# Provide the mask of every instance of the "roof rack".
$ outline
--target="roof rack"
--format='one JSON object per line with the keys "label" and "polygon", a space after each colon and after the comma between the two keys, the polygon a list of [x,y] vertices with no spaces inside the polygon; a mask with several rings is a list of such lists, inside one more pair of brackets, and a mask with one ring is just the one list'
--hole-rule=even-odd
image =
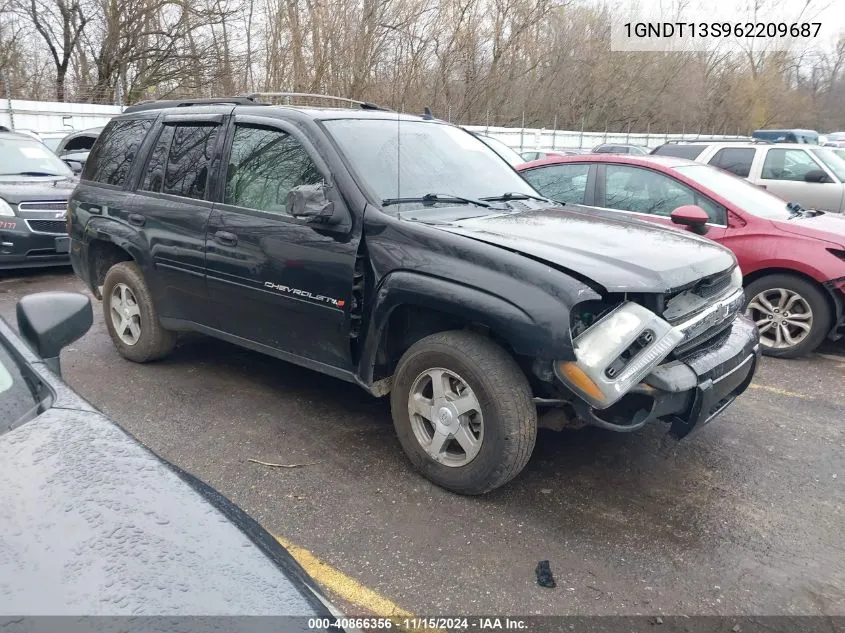
{"label": "roof rack", "polygon": [[700,143],[698,144],[715,143],[739,143],[762,144],[772,144],[772,142],[758,139],[748,138],[740,138],[730,137],[728,138],[716,137],[710,138],[684,139],[671,139],[664,142],[664,144],[683,144],[687,143],[691,144]]}
{"label": "roof rack", "polygon": [[126,107],[123,112],[128,113],[137,112],[156,109],[205,105],[265,105],[248,96],[238,96],[236,97],[202,98],[194,99],[152,100],[142,102]]}
{"label": "roof rack", "polygon": [[388,108],[371,103],[347,98],[328,95],[312,93],[286,92],[257,92],[243,95],[243,97],[257,101],[258,97],[266,97],[283,98],[287,99],[287,105],[291,105],[291,99],[296,98],[325,99],[354,105],[364,110],[393,111]]}

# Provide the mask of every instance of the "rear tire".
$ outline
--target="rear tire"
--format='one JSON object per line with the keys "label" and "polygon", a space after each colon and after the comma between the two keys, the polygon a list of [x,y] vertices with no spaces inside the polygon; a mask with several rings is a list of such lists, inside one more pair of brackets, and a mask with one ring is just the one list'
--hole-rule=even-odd
{"label": "rear tire", "polygon": [[[411,346],[401,358],[395,372],[391,394],[392,417],[399,440],[414,467],[435,484],[453,492],[468,495],[479,495],[500,487],[518,475],[527,463],[534,447],[537,431],[537,413],[527,379],[512,357],[501,347],[483,336],[465,331],[451,331],[430,335]],[[439,384],[439,398],[434,385]]]}
{"label": "rear tire", "polygon": [[761,339],[762,352],[768,356],[784,358],[796,358],[810,353],[819,346],[831,329],[833,316],[828,302],[821,289],[814,283],[793,275],[785,274],[775,274],[762,277],[749,284],[745,289],[747,300],[746,314],[757,324]]}
{"label": "rear tire", "polygon": [[135,262],[121,262],[111,267],[105,277],[102,293],[104,316],[109,333],[116,348],[123,357],[134,362],[142,363],[163,358],[169,354],[175,346],[177,335],[161,326],[151,295],[141,272]]}

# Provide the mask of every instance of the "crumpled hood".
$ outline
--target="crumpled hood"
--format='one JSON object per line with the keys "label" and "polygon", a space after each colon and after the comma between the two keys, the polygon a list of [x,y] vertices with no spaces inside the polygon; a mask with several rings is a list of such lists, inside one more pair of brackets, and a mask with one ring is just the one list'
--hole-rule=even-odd
{"label": "crumpled hood", "polygon": [[56,201],[67,200],[78,182],[76,178],[64,178],[44,177],[42,178],[23,178],[15,180],[0,178],[0,197],[10,204],[15,204],[26,201],[49,200]]}
{"label": "crumpled hood", "polygon": [[689,284],[701,278],[727,270],[735,264],[735,258],[729,250],[709,240],[687,233],[585,207],[567,205],[511,214],[471,218],[436,227],[441,229],[516,251],[585,276],[612,292],[663,292]]}
{"label": "crumpled hood", "polygon": [[791,234],[823,240],[845,248],[845,215],[832,213],[825,214],[813,217],[799,218],[787,221],[772,221],[778,229]]}

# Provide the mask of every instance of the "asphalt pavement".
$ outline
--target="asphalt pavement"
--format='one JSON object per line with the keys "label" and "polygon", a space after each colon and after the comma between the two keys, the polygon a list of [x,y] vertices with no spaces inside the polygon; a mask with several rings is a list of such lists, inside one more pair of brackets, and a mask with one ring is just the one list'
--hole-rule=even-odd
{"label": "asphalt pavement", "polygon": [[[216,487],[274,533],[311,551],[325,562],[417,615],[646,614],[732,615],[845,614],[845,343],[829,344],[810,358],[795,360],[764,359],[753,386],[719,418],[688,441],[664,445],[665,428],[658,424],[629,435],[594,429],[540,433],[534,454],[523,474],[506,487],[481,498],[459,497],[435,487],[411,471],[393,431],[387,400],[375,400],[355,386],[212,339],[187,335],[168,360],[145,365],[132,364],[116,354],[103,323],[101,303],[95,301],[95,327],[61,355],[64,375],[69,384],[154,451]],[[0,277],[0,315],[13,323],[15,301],[28,292],[85,289],[66,269],[50,269]],[[558,587],[539,588],[534,573],[539,560],[549,560]],[[253,463],[250,459],[299,467],[275,468]]]}

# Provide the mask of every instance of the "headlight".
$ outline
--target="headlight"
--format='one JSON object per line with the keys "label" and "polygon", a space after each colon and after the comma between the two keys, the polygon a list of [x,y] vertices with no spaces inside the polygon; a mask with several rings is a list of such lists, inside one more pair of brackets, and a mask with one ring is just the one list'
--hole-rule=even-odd
{"label": "headlight", "polygon": [[739,288],[743,286],[743,274],[738,264],[734,269],[731,276],[731,286],[734,287]]}
{"label": "headlight", "polygon": [[608,314],[573,340],[576,361],[555,363],[554,370],[559,379],[595,408],[604,409],[615,403],[646,376],[683,340],[684,334],[646,308],[632,302],[626,302]]}
{"label": "headlight", "polygon": [[0,216],[15,216],[15,212],[12,208],[4,199],[0,198]]}

